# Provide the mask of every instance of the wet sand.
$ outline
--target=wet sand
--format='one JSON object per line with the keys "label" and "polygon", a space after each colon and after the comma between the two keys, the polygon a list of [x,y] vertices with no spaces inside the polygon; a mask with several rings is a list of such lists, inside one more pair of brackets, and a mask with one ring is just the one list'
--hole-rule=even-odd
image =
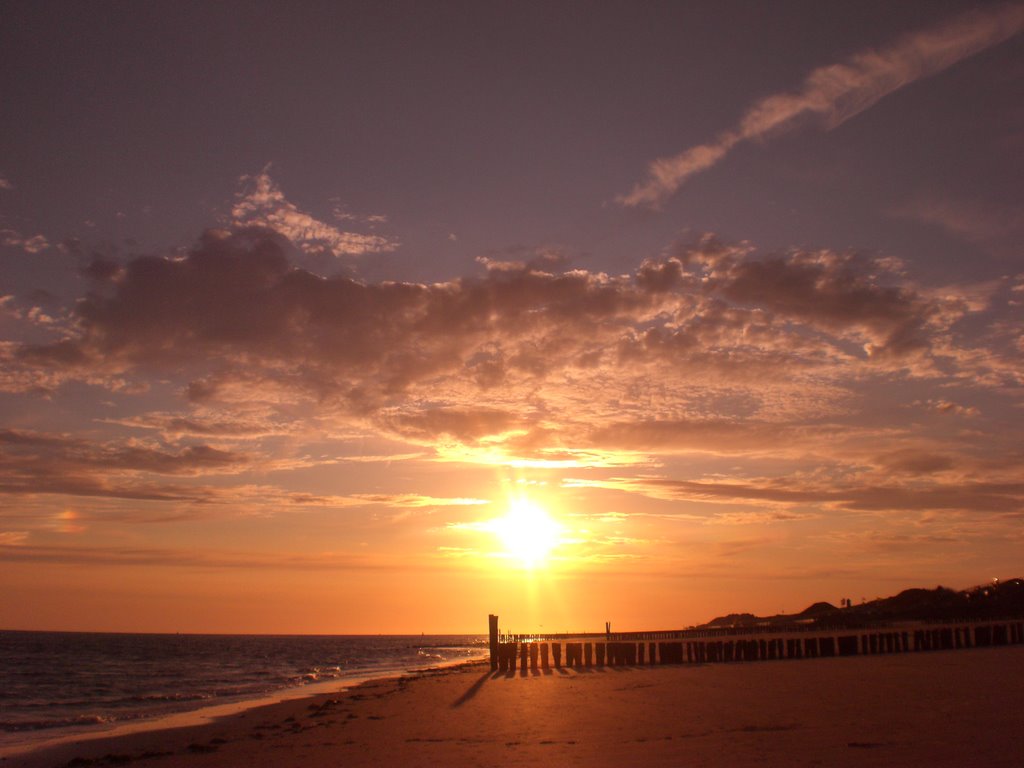
{"label": "wet sand", "polygon": [[691,766],[1024,766],[1024,647],[1006,647],[898,655],[682,666],[625,667],[492,676],[488,666],[479,664],[365,684],[351,690],[253,708],[209,724],[70,743],[0,761],[2,768],[127,765],[166,768],[178,766],[301,766],[305,768],[364,766]]}

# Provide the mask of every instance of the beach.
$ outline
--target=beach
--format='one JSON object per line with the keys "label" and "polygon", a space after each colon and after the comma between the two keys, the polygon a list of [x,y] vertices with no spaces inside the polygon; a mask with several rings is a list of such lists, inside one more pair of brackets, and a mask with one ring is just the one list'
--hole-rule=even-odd
{"label": "beach", "polygon": [[65,743],[0,761],[3,768],[141,764],[166,768],[181,766],[431,766],[628,765],[663,766],[774,765],[801,766],[1024,766],[1024,647],[1003,647],[880,656],[722,664],[613,667],[494,674],[487,664],[475,663],[366,683],[344,691],[320,694],[246,710],[206,724]]}

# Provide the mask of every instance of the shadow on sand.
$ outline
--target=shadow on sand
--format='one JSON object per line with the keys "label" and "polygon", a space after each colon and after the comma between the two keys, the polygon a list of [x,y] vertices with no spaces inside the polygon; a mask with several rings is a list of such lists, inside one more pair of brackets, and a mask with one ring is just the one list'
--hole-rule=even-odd
{"label": "shadow on sand", "polygon": [[452,708],[458,708],[471,699],[477,694],[487,680],[492,676],[491,672],[486,672],[452,704]]}

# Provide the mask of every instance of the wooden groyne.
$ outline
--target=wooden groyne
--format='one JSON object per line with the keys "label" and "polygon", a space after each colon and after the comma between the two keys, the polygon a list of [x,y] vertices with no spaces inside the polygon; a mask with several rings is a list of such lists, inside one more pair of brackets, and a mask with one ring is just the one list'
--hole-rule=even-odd
{"label": "wooden groyne", "polygon": [[920,652],[1024,644],[1024,619],[1018,620],[833,631],[829,630],[751,634],[730,634],[726,629],[709,636],[686,636],[685,632],[635,633],[637,637],[623,639],[625,632],[612,641],[610,632],[602,636],[587,635],[575,638],[501,637],[497,628],[497,616],[491,615],[491,669],[497,672],[533,671],[613,666],[725,663]]}

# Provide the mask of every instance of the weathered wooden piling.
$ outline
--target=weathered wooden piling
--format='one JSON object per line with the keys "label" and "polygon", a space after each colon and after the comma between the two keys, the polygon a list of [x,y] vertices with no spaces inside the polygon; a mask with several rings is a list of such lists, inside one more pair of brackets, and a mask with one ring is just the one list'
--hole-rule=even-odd
{"label": "weathered wooden piling", "polygon": [[854,635],[838,637],[839,655],[844,656],[857,655],[858,638]]}
{"label": "weathered wooden piling", "polygon": [[488,616],[489,626],[489,635],[490,665],[492,671],[497,671],[498,667],[498,616],[493,614]]}
{"label": "weathered wooden piling", "polygon": [[786,637],[742,629],[733,632],[709,631],[650,633],[621,633],[618,640],[561,640],[539,641],[536,637],[506,636],[504,643],[497,631],[497,615],[489,615],[491,670],[512,674],[519,670],[524,677],[528,671],[551,670],[551,659],[555,668],[576,669],[609,666],[629,666],[663,664],[695,664],[826,658],[836,656],[871,655],[963,649],[1024,643],[1024,620],[945,625],[920,625],[913,630],[857,631],[791,630]]}
{"label": "weathered wooden piling", "polygon": [[682,642],[659,642],[658,653],[659,659],[662,664],[681,664],[684,660],[684,650]]}
{"label": "weathered wooden piling", "polygon": [[582,666],[583,658],[583,643],[573,642],[575,643],[566,643],[565,651],[566,657],[566,668],[578,668]]}
{"label": "weathered wooden piling", "polygon": [[510,654],[514,652],[514,644],[506,643],[498,643],[498,671],[503,672],[507,672],[511,670],[510,658]]}

